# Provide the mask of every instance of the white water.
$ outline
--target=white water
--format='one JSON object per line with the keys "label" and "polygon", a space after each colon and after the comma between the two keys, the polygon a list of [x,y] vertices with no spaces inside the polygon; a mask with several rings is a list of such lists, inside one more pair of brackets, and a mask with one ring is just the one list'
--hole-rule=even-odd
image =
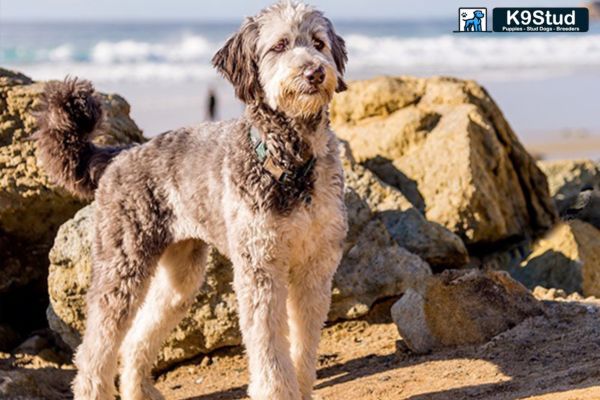
{"label": "white water", "polygon": [[[431,37],[368,36],[363,34],[350,34],[345,37],[349,54],[348,74],[358,76],[371,75],[375,73],[434,74],[473,74],[497,80],[512,80],[520,78],[545,77],[580,71],[600,71],[600,34],[552,36],[492,37],[468,38],[464,36],[450,34]],[[221,44],[221,40],[210,40],[203,35],[193,34],[182,34],[178,38],[161,40],[154,42],[129,39],[116,41],[99,40],[88,47],[80,48],[71,43],[64,43],[50,48],[24,49],[18,47],[6,49],[0,53],[0,64],[11,64],[38,79],[60,78],[67,73],[86,77],[97,82],[144,81],[158,80],[183,82],[212,80],[216,77],[210,66],[210,58]]]}

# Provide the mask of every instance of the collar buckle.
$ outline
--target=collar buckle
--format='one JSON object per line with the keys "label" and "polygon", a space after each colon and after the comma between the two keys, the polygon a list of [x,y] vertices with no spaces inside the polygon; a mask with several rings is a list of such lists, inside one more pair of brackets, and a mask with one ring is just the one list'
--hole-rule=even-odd
{"label": "collar buckle", "polygon": [[306,177],[312,170],[316,161],[316,157],[312,157],[294,173],[294,172],[287,171],[276,165],[271,157],[269,157],[268,150],[265,143],[262,140],[260,133],[257,128],[251,125],[249,131],[249,138],[254,147],[255,152],[259,161],[261,162],[263,167],[279,182],[285,182],[288,178],[299,177]]}

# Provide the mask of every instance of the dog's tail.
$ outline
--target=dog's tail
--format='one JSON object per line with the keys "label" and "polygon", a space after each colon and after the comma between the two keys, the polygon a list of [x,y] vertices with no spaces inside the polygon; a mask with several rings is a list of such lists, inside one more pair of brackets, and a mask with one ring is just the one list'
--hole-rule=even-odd
{"label": "dog's tail", "polygon": [[62,186],[75,195],[85,199],[92,199],[99,180],[108,164],[123,149],[119,148],[99,148],[89,141],[92,136],[101,127],[103,114],[101,104],[90,82],[73,78],[67,78],[62,82],[50,82],[45,85],[42,101],[42,108],[38,116],[38,130],[34,136],[37,141],[37,157],[42,167],[53,181]]}

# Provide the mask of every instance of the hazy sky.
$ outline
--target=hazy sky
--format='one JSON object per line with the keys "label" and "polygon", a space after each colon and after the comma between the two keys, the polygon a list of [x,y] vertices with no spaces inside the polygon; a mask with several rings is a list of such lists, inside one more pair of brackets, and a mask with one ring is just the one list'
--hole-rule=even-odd
{"label": "hazy sky", "polygon": [[[0,0],[0,20],[72,20],[76,19],[113,20],[161,20],[165,19],[226,20],[238,20],[243,16],[253,14],[262,7],[273,2],[269,0]],[[523,0],[503,0],[499,1],[481,0],[474,1],[466,0],[422,0],[416,1],[382,0],[310,0],[306,2],[316,5],[333,18],[354,19],[393,19],[430,17],[443,18],[455,18],[457,6],[485,6],[489,8],[507,6],[524,6]],[[573,6],[578,4],[579,0],[528,0],[525,6]]]}

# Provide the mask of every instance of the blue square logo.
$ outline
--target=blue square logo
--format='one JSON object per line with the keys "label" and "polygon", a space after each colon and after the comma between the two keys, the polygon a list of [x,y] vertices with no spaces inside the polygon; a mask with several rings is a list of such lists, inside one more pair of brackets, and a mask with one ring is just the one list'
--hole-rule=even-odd
{"label": "blue square logo", "polygon": [[483,7],[472,7],[468,8],[462,7],[458,9],[458,30],[454,32],[487,32],[488,24],[488,15],[487,8]]}

